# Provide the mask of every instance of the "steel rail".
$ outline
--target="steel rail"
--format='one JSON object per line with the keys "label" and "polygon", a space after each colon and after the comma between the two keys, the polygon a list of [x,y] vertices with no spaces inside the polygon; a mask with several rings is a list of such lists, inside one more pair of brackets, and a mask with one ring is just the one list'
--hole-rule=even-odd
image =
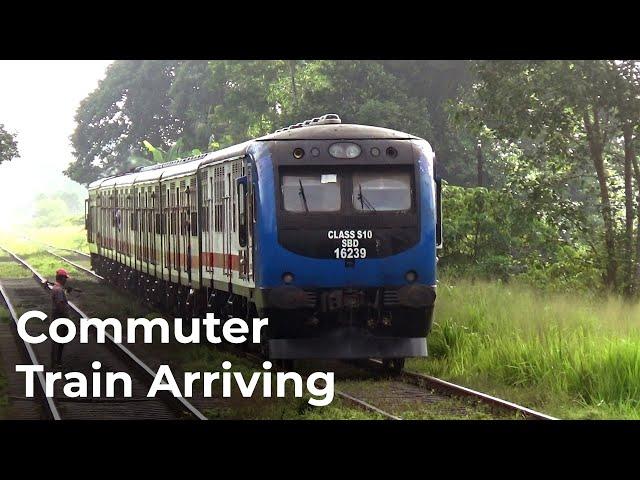
{"label": "steel rail", "polygon": [[63,250],[78,254],[86,257],[90,258],[90,254],[85,253],[75,249],[71,249],[67,248],[54,246],[52,245],[46,244],[47,247],[59,250]]}
{"label": "steel rail", "polygon": [[[41,372],[36,372],[44,404],[49,417],[55,420],[61,420],[61,416],[53,398],[47,396],[46,392],[44,372],[40,371]],[[18,315],[6,291],[0,282],[0,295],[6,305],[13,320],[17,335]],[[20,343],[24,349],[28,358],[32,365],[42,365],[37,356],[32,346],[20,337],[21,341]]]}
{"label": "steel rail", "polygon": [[[402,420],[402,418],[385,411],[365,401],[334,388],[334,395],[336,395],[343,400],[363,410],[364,410],[379,414],[388,420]],[[265,361],[271,361],[249,352],[247,352],[235,347],[227,346],[226,348],[241,357],[251,361],[258,365]]]}
{"label": "steel rail", "polygon": [[79,251],[79,250],[62,247],[58,247],[53,245],[48,244],[32,238],[26,235],[22,235],[23,238],[29,241],[31,241],[52,249],[61,250],[63,250],[75,253],[90,258],[90,255],[84,252]]}
{"label": "steel rail", "polygon": [[[131,364],[148,377],[147,379],[152,383],[155,378],[155,372],[130,350],[120,343],[116,341],[108,332],[105,332],[105,336],[112,346],[116,347],[120,354]],[[191,415],[199,420],[208,420],[196,407],[182,397],[176,397],[169,394],[164,397],[188,412]],[[46,289],[51,290],[53,287],[31,265],[14,253],[0,245],[0,249],[4,251],[26,268],[31,271],[35,279]],[[72,302],[68,301],[68,305],[73,311],[82,318],[91,318]]]}
{"label": "steel rail", "polygon": [[[434,377],[424,374],[403,370],[400,375],[400,379],[414,385],[421,386],[428,386],[446,392],[451,395],[472,397],[477,399],[484,403],[506,410],[519,413],[527,418],[541,420],[559,420],[559,419],[523,406],[462,386]],[[378,368],[382,367],[382,361],[375,359],[370,359],[369,362]]]}

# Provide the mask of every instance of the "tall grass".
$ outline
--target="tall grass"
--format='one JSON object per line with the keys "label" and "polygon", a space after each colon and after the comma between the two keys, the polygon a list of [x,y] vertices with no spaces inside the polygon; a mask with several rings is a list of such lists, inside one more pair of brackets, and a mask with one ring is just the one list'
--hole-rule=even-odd
{"label": "tall grass", "polygon": [[640,410],[640,306],[627,303],[616,297],[597,298],[579,295],[541,293],[525,285],[514,283],[507,284],[459,280],[445,281],[440,282],[434,327],[428,342],[431,359],[410,361],[410,366],[439,376],[463,381],[472,385],[491,385],[545,392],[547,398],[565,398],[589,408],[602,406],[619,411]]}

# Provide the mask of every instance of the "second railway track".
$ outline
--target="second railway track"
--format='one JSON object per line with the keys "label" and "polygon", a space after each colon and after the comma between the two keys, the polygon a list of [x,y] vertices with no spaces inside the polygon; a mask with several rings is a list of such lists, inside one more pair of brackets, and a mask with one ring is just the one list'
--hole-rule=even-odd
{"label": "second railway track", "polygon": [[[43,402],[47,418],[57,419],[207,419],[204,415],[187,400],[163,393],[154,398],[147,398],[146,394],[155,374],[153,370],[130,350],[107,336],[108,341],[105,345],[92,341],[84,345],[75,341],[65,346],[63,355],[64,363],[63,375],[66,371],[80,372],[87,378],[91,378],[95,370],[92,366],[93,361],[99,361],[102,371],[129,372],[132,380],[132,397],[124,397],[122,389],[116,390],[113,398],[70,399],[63,394],[60,382],[56,383],[53,397],[47,397],[42,390],[44,378],[40,374],[36,383],[37,394]],[[2,297],[15,323],[21,311],[37,309],[48,313],[50,306],[50,299],[46,279],[24,260],[12,252],[0,247],[12,259],[30,272],[33,277],[16,278],[2,281]],[[41,344],[29,345],[20,338],[16,333],[16,340],[24,350],[28,363],[50,367],[50,340]],[[78,318],[88,316],[73,303],[69,302],[70,308]],[[30,334],[37,335],[44,330],[44,323],[29,329]],[[101,390],[104,392],[105,385],[100,384]],[[100,382],[104,382],[102,374]]]}

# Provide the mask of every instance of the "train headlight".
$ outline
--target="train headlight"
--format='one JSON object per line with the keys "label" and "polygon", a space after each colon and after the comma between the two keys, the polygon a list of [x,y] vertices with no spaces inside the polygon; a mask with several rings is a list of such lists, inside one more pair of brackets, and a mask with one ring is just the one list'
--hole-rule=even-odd
{"label": "train headlight", "polygon": [[289,272],[285,272],[282,276],[282,279],[285,284],[290,284],[292,283],[294,279],[294,275],[293,274]]}
{"label": "train headlight", "polygon": [[408,283],[412,283],[416,281],[417,277],[417,273],[415,271],[411,270],[407,272],[406,271],[405,278]]}
{"label": "train headlight", "polygon": [[294,149],[293,154],[294,158],[299,159],[303,157],[305,152],[304,151],[302,148],[298,147]]}
{"label": "train headlight", "polygon": [[361,152],[360,146],[354,143],[346,142],[341,142],[333,144],[329,147],[329,151],[330,155],[336,158],[355,158],[359,156]]}

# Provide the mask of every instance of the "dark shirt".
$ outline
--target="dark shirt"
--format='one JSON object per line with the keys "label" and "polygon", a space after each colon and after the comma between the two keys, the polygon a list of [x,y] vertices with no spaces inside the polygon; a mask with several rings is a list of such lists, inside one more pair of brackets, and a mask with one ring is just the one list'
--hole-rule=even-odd
{"label": "dark shirt", "polygon": [[56,282],[52,288],[51,292],[52,304],[52,319],[63,318],[68,318],[68,303],[66,294],[63,286]]}

